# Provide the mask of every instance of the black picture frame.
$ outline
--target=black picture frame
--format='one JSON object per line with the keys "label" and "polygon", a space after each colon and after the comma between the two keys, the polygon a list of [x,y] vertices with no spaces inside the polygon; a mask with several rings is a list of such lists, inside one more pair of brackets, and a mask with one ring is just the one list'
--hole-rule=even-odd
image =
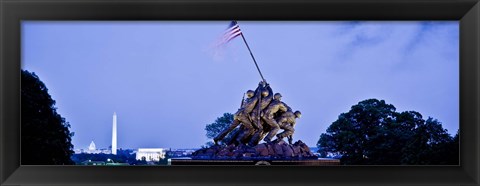
{"label": "black picture frame", "polygon": [[[0,185],[196,185],[373,185],[476,185],[480,183],[479,165],[480,149],[479,111],[480,17],[480,5],[478,0],[296,0],[110,0],[0,0],[0,18],[1,22],[0,37],[0,78]],[[21,20],[233,20],[243,20],[456,20],[460,21],[460,166],[294,166],[171,166],[167,167],[153,166],[125,166],[119,167],[97,166],[38,166],[20,165],[20,104]]]}

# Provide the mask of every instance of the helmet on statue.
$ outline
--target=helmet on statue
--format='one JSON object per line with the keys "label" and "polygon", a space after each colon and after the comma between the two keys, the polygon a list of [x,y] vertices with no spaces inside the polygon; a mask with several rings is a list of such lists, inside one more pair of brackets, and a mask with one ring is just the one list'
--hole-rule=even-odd
{"label": "helmet on statue", "polygon": [[294,112],[295,116],[298,118],[302,117],[301,116],[301,112],[297,110],[297,111]]}
{"label": "helmet on statue", "polygon": [[262,96],[265,97],[267,97],[269,95],[269,91],[267,90],[263,90],[262,92]]}
{"label": "helmet on statue", "polygon": [[274,95],[274,99],[277,100],[281,100],[282,95],[279,93],[275,93]]}
{"label": "helmet on statue", "polygon": [[254,91],[252,90],[248,90],[246,93],[248,98],[250,98],[254,96]]}

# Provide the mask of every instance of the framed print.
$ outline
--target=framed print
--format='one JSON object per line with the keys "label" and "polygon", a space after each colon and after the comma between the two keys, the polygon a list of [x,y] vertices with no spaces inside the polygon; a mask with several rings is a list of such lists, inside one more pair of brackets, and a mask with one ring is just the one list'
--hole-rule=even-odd
{"label": "framed print", "polygon": [[423,185],[473,185],[479,183],[478,66],[480,5],[475,1],[318,1],[105,1],[47,1],[1,1],[1,147],[1,185],[90,185],[141,184],[240,185],[343,185],[357,184]]}

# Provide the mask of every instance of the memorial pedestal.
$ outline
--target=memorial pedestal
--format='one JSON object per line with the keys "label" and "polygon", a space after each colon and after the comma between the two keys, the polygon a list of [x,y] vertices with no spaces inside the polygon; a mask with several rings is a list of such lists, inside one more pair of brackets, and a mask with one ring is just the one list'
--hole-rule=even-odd
{"label": "memorial pedestal", "polygon": [[335,159],[319,158],[311,152],[310,148],[306,144],[299,140],[293,144],[288,144],[282,140],[283,141],[258,144],[253,147],[242,145],[235,146],[234,144],[226,146],[222,145],[217,145],[195,151],[190,158],[175,158],[171,159],[169,164],[174,165],[310,165],[314,166],[333,165],[339,165],[341,160]]}
{"label": "memorial pedestal", "polygon": [[295,165],[318,166],[327,166],[340,165],[340,160],[336,159],[320,158],[316,160],[204,160],[182,159],[171,159],[170,162],[171,165],[283,165]]}

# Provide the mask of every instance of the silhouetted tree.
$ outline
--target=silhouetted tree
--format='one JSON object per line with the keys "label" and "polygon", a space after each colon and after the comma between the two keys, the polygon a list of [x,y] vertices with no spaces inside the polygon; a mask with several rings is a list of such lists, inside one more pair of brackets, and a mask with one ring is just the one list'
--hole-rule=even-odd
{"label": "silhouetted tree", "polygon": [[[206,134],[207,138],[212,139],[225,129],[229,127],[232,122],[233,124],[233,114],[229,113],[224,113],[222,117],[218,117],[215,121],[214,123],[208,124],[206,125],[205,129],[207,133]],[[233,136],[239,128],[238,127],[235,129],[227,135],[223,141],[230,141]],[[207,142],[206,145],[209,146],[213,145],[213,142]]]}
{"label": "silhouetted tree", "polygon": [[158,160],[160,161],[156,164],[161,165],[168,165],[168,159],[171,158],[168,152],[167,154],[166,152],[165,157],[165,158]]}
{"label": "silhouetted tree", "polygon": [[425,121],[420,113],[414,111],[410,111],[399,113],[395,112],[395,107],[390,104],[386,104],[384,100],[369,99],[361,102],[353,106],[349,112],[340,114],[337,120],[330,125],[325,133],[320,135],[320,138],[317,144],[320,154],[324,157],[329,153],[341,156],[342,163],[347,164],[373,164],[380,165],[413,164],[417,165],[422,164],[458,164],[458,137],[452,138],[436,119],[429,118]]}
{"label": "silhouetted tree", "polygon": [[48,93],[48,89],[35,73],[31,73],[22,69],[21,76],[21,163],[27,165],[51,165],[74,164],[71,158],[73,151],[73,146],[71,142],[71,138],[74,134],[69,131],[70,126],[61,115],[56,112],[55,102]]}

